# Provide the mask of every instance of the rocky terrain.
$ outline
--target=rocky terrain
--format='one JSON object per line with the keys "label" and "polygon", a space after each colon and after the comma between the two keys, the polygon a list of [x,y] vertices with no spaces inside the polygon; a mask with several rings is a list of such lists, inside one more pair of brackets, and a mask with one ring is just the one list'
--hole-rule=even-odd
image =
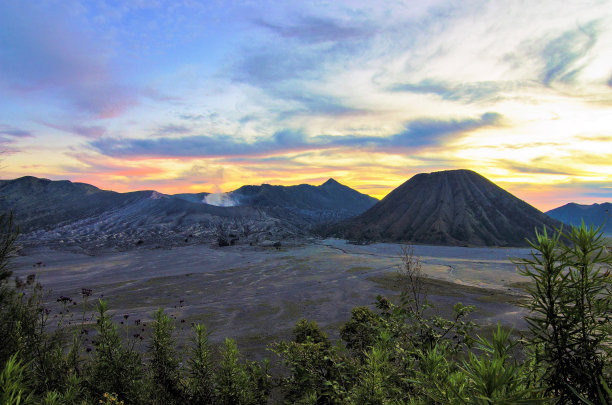
{"label": "rocky terrain", "polygon": [[587,205],[573,203],[569,203],[562,206],[546,212],[546,214],[566,224],[578,226],[584,221],[587,226],[591,226],[598,227],[603,225],[602,229],[605,234],[612,235],[612,203],[607,203]]}
{"label": "rocky terrain", "polygon": [[[123,193],[101,190],[88,184],[65,181],[54,181],[32,177],[23,177],[18,179],[0,181],[0,209],[13,211],[22,232],[21,244],[27,247],[43,245],[88,253],[94,253],[108,249],[125,250],[137,247],[168,247],[180,245],[204,243],[229,244],[259,244],[292,243],[310,236],[313,225],[335,220],[344,219],[362,212],[374,204],[377,200],[331,180],[320,186],[303,185],[287,187],[266,185],[243,187],[218,199],[211,199],[209,193],[166,195],[152,190]],[[232,206],[216,206],[208,202],[233,200]]]}
{"label": "rocky terrain", "polygon": [[323,228],[325,234],[358,241],[406,241],[427,244],[469,246],[518,246],[525,245],[525,238],[532,238],[536,227],[558,227],[560,223],[499,187],[479,174],[468,170],[452,170],[416,175],[394,190],[378,203],[363,214],[335,225]]}

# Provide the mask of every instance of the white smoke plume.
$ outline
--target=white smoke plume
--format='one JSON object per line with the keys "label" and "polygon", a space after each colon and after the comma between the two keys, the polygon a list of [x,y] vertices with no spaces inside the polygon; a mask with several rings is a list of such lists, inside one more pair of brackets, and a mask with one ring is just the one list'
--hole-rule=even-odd
{"label": "white smoke plume", "polygon": [[235,206],[239,205],[239,201],[233,197],[230,193],[213,193],[206,195],[202,201],[207,204],[217,206],[224,207],[228,207]]}

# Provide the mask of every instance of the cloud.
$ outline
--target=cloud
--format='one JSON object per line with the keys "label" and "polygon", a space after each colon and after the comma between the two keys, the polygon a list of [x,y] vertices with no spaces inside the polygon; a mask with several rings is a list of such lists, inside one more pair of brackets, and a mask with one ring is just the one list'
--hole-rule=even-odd
{"label": "cloud", "polygon": [[501,92],[514,89],[517,85],[513,83],[489,81],[468,83],[451,83],[443,80],[425,79],[415,83],[398,84],[390,86],[390,90],[394,92],[409,92],[419,94],[434,94],[440,96],[443,100],[458,101],[468,103],[486,101],[490,101],[500,96]]}
{"label": "cloud", "polygon": [[277,23],[267,19],[259,18],[251,20],[255,26],[275,35],[270,39],[260,39],[257,46],[250,45],[239,53],[228,73],[230,78],[235,81],[261,87],[267,90],[274,90],[276,86],[290,80],[308,81],[321,79],[326,76],[328,68],[336,62],[346,63],[367,48],[367,42],[379,32],[367,19],[353,19],[350,24],[332,17],[310,15],[295,16],[292,22]]}
{"label": "cloud", "polygon": [[150,87],[147,87],[140,90],[140,94],[143,96],[155,101],[168,102],[177,104],[183,101],[183,99],[179,97],[167,95],[162,93],[158,90]]}
{"label": "cloud", "polygon": [[171,124],[167,124],[159,127],[156,131],[156,133],[164,135],[171,134],[184,134],[192,132],[191,128],[188,127],[183,125]]}
{"label": "cloud", "polygon": [[602,190],[598,191],[585,192],[581,194],[588,197],[602,198],[606,198],[608,199],[612,198],[612,190],[604,189],[602,187]]}
{"label": "cloud", "polygon": [[286,130],[278,131],[271,137],[258,139],[250,143],[242,141],[227,135],[208,136],[200,135],[171,138],[166,137],[141,139],[104,138],[90,142],[90,146],[102,154],[115,157],[219,157],[264,155],[292,151],[325,149],[343,147],[381,149],[392,151],[401,148],[419,148],[438,145],[446,141],[452,136],[480,128],[500,124],[501,114],[489,112],[477,118],[440,120],[430,119],[415,120],[408,122],[400,133],[385,137],[352,135],[340,136],[321,135],[308,138],[300,131]]}
{"label": "cloud", "polygon": [[587,64],[583,59],[595,45],[597,41],[597,21],[592,21],[586,25],[573,30],[567,31],[558,37],[548,42],[542,51],[541,56],[545,64],[541,77],[542,82],[546,85],[550,85],[553,81],[557,81],[565,83],[571,83],[578,75]]}
{"label": "cloud", "polygon": [[104,118],[117,116],[138,101],[134,90],[120,82],[111,68],[110,53],[102,41],[94,40],[93,35],[75,21],[70,19],[71,10],[63,7],[46,7],[42,4],[8,0],[0,3],[0,86],[25,97],[32,93],[37,95],[41,93],[68,101],[77,111]]}
{"label": "cloud", "polygon": [[138,176],[143,177],[153,175],[158,175],[164,173],[164,170],[154,165],[146,165],[141,162],[133,163],[135,162],[118,161],[106,158],[101,159],[100,157],[91,154],[79,152],[67,153],[67,155],[80,162],[80,166],[66,165],[61,168],[68,173],[104,176]]}
{"label": "cloud", "polygon": [[215,112],[206,112],[208,113],[193,114],[189,114],[187,113],[183,114],[179,114],[179,118],[190,121],[196,121],[194,122],[205,120],[213,120],[219,117],[219,114]]}
{"label": "cloud", "polygon": [[176,181],[189,181],[196,182],[200,184],[205,183],[209,183],[218,184],[223,182],[224,176],[224,168],[221,166],[213,166],[202,163],[194,163],[190,168],[181,172],[178,177],[171,180]]}
{"label": "cloud", "polygon": [[268,30],[286,39],[294,39],[309,44],[314,44],[324,42],[334,42],[354,40],[369,37],[376,31],[367,24],[351,25],[341,22],[331,18],[312,16],[300,16],[295,24],[279,24],[260,19],[253,20],[255,24]]}
{"label": "cloud", "polygon": [[301,114],[323,116],[333,116],[337,117],[344,116],[364,115],[369,114],[369,110],[347,106],[340,98],[331,96],[304,91],[299,92],[292,89],[288,91],[280,91],[272,92],[279,98],[297,103],[297,106],[290,108],[286,107],[282,110],[278,112],[278,119],[284,119]]}
{"label": "cloud", "polygon": [[323,137],[331,144],[335,146],[344,146],[365,147],[382,148],[390,150],[394,148],[415,148],[439,145],[458,133],[463,133],[480,128],[499,124],[502,118],[500,114],[492,112],[488,112],[477,118],[441,120],[429,119],[414,120],[406,124],[403,131],[388,137],[339,136],[337,137]]}
{"label": "cloud", "polygon": [[7,137],[18,138],[31,137],[34,135],[29,131],[18,128],[13,127],[9,125],[0,124],[0,135],[2,135]]}
{"label": "cloud", "polygon": [[267,87],[280,82],[296,78],[305,79],[309,74],[320,75],[318,62],[315,55],[308,54],[308,52],[285,52],[275,49],[264,48],[256,50],[246,50],[239,57],[232,67],[229,73],[231,79],[235,81],[257,86]]}
{"label": "cloud", "polygon": [[39,122],[46,126],[65,132],[74,134],[88,138],[98,138],[102,136],[106,133],[106,128],[102,126],[96,125],[90,125],[68,124],[58,124],[42,121]]}
{"label": "cloud", "polygon": [[572,175],[572,172],[569,170],[561,170],[557,168],[544,167],[533,164],[521,164],[507,160],[498,160],[496,163],[499,165],[511,170],[519,173],[538,174],[544,174],[567,175]]}
{"label": "cloud", "polygon": [[11,154],[19,151],[12,146],[17,142],[18,139],[32,137],[33,135],[30,131],[8,125],[0,124],[0,154],[4,153]]}
{"label": "cloud", "polygon": [[119,157],[136,156],[161,156],[182,157],[254,155],[267,153],[294,148],[306,145],[303,134],[299,132],[285,131],[278,131],[269,139],[259,140],[252,143],[242,142],[228,135],[209,136],[205,135],[199,135],[176,138],[163,137],[151,139],[131,139],[105,138],[91,142],[90,145],[99,152],[109,156]]}

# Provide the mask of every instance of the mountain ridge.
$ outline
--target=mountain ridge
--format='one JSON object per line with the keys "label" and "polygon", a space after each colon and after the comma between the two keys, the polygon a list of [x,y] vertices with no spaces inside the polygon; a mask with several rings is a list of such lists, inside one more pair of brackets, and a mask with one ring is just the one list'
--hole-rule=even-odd
{"label": "mountain ridge", "polygon": [[587,226],[593,225],[596,228],[602,225],[602,231],[608,235],[612,235],[612,203],[608,202],[591,204],[589,205],[570,202],[562,206],[553,209],[546,212],[546,214],[566,224],[579,226],[583,219]]}
{"label": "mountain ridge", "polygon": [[[345,186],[329,182],[325,185],[276,186],[268,185],[240,187],[238,195],[243,203],[233,206],[222,206],[206,203],[209,193],[167,195],[150,190],[121,193],[100,189],[92,185],[64,180],[52,180],[27,176],[16,179],[0,181],[0,211],[12,210],[22,231],[22,240],[34,244],[46,243],[55,246],[86,246],[89,251],[116,246],[122,249],[143,244],[170,246],[180,243],[197,243],[215,241],[222,235],[227,239],[243,238],[243,241],[257,243],[263,240],[286,240],[311,236],[310,230],[314,225],[346,218],[360,213],[378,201]],[[338,206],[333,201],[341,201]]]}

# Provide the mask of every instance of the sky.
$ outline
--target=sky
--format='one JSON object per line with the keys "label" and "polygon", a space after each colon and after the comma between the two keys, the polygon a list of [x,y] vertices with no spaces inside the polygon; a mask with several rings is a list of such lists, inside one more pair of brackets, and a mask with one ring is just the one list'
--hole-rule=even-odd
{"label": "sky", "polygon": [[1,0],[0,11],[0,178],[9,179],[27,175],[84,182],[115,191],[151,189],[166,193],[231,191],[245,184],[320,184],[330,177],[379,199],[417,173],[451,169],[472,169],[543,211],[572,201],[587,204],[612,200],[612,1],[342,1],[295,1],[95,0]]}

